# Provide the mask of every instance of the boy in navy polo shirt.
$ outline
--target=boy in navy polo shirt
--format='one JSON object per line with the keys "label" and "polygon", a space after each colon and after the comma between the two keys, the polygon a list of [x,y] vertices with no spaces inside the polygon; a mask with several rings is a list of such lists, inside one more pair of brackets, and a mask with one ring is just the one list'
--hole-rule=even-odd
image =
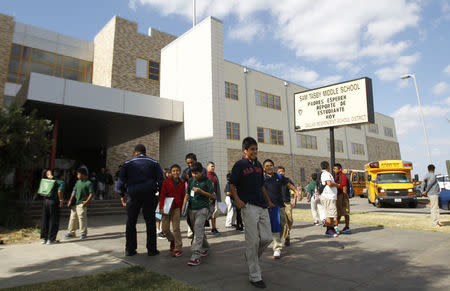
{"label": "boy in navy polo shirt", "polygon": [[257,160],[257,151],[258,149],[256,140],[251,137],[246,137],[243,141],[242,148],[245,155],[242,159],[236,162],[232,169],[230,179],[230,189],[237,207],[242,210],[242,216],[245,226],[245,237],[247,245],[245,256],[249,271],[249,281],[254,287],[265,288],[266,286],[262,279],[259,263],[259,258],[265,249],[272,241],[272,235],[269,214],[266,207],[272,208],[274,205],[271,201],[264,186],[264,178],[262,165]]}
{"label": "boy in navy polo shirt", "polygon": [[281,237],[281,224],[280,209],[285,207],[284,202],[282,195],[282,187],[288,187],[295,191],[296,195],[299,195],[297,189],[290,183],[289,179],[280,174],[274,172],[274,163],[271,159],[267,159],[263,162],[264,172],[265,172],[264,179],[264,185],[267,191],[269,198],[273,202],[275,206],[269,210],[269,214],[270,218],[273,241],[273,249],[274,253],[273,255],[274,259],[280,259],[281,255],[282,246]]}

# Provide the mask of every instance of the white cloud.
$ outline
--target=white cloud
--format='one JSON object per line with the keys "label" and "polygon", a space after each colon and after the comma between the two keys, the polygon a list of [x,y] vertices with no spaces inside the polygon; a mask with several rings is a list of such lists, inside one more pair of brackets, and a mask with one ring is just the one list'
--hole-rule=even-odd
{"label": "white cloud", "polygon": [[336,75],[328,76],[324,78],[320,78],[320,75],[316,71],[310,70],[302,66],[292,66],[292,64],[279,63],[269,64],[264,64],[255,58],[251,57],[243,62],[242,64],[251,68],[294,82],[298,83],[299,85],[304,86],[309,88],[313,88],[331,84],[338,82],[342,80],[342,76]]}
{"label": "white cloud", "polygon": [[[398,136],[403,137],[408,135],[417,130],[422,130],[421,126],[422,127],[419,114],[419,108],[415,105],[407,104],[396,110],[391,116],[395,119],[395,122]],[[422,110],[424,117],[426,123],[431,122],[438,120],[442,120],[442,122],[445,122],[445,116],[450,114],[450,96],[448,98],[440,102],[430,105],[422,106]]]}
{"label": "white cloud", "polygon": [[449,88],[449,85],[445,82],[439,82],[432,88],[432,92],[437,95],[440,95],[447,92]]}
{"label": "white cloud", "polygon": [[253,22],[250,26],[248,23],[243,24],[243,23],[237,25],[237,26],[230,28],[229,33],[229,37],[232,39],[236,39],[241,40],[246,42],[250,42],[257,36],[261,36],[264,34],[265,30],[264,26],[261,24],[257,22]]}
{"label": "white cloud", "polygon": [[136,4],[136,0],[129,0],[128,3],[128,7],[134,11],[136,11],[137,7]]}
{"label": "white cloud", "polygon": [[[364,5],[356,3],[352,0],[331,1],[325,0],[230,0],[212,0],[208,1],[197,1],[197,14],[200,18],[210,15],[218,17],[236,16],[240,23],[236,31],[231,30],[232,38],[248,40],[247,36],[254,37],[256,29],[252,27],[253,22],[244,22],[249,18],[255,18],[258,23],[270,24],[274,37],[278,38],[284,45],[296,52],[296,56],[314,59],[326,58],[335,61],[351,60],[366,56],[378,58],[389,54],[393,59],[398,56],[408,47],[408,43],[405,39],[395,43],[390,39],[409,28],[416,27],[420,19],[419,14],[421,9],[418,2],[382,0],[376,1],[364,1]],[[192,16],[192,1],[180,0],[130,0],[133,4],[144,5],[149,5],[161,11],[162,15],[173,14],[181,15],[189,20]]]}
{"label": "white cloud", "polygon": [[450,74],[450,65],[449,65],[442,71],[445,73]]}
{"label": "white cloud", "polygon": [[420,53],[415,53],[415,54],[407,56],[398,57],[394,65],[388,67],[384,67],[376,71],[375,70],[375,74],[379,79],[387,81],[399,80],[401,76],[407,74],[411,73],[412,69],[412,65],[413,65],[418,61],[420,57]]}

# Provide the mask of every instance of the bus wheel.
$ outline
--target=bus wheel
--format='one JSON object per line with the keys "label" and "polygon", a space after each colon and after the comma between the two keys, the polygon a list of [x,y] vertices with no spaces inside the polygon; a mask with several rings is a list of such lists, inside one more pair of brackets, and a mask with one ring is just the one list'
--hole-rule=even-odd
{"label": "bus wheel", "polygon": [[376,199],[374,205],[376,206],[374,207],[381,208],[383,207],[383,203],[378,200],[380,199]]}

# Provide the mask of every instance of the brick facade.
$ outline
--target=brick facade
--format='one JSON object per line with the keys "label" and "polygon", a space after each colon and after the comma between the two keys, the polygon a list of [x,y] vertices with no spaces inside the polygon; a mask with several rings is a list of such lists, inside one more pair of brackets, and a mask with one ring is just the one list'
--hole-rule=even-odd
{"label": "brick facade", "polygon": [[[94,67],[93,84],[125,90],[156,96],[160,96],[160,81],[136,77],[136,58],[138,57],[160,63],[161,57],[161,49],[171,42],[177,37],[152,29],[152,36],[150,36],[138,33],[136,23],[116,16],[96,35],[94,42]],[[159,131],[107,149],[107,167],[115,171],[122,162],[131,157],[135,144],[142,143],[147,147],[148,155],[159,160],[159,143],[160,136]],[[125,152],[129,156],[124,156]]]}
{"label": "brick facade", "polygon": [[367,137],[368,156],[370,161],[387,160],[387,159],[400,160],[401,158],[399,143],[371,137]]}
{"label": "brick facade", "polygon": [[12,43],[12,39],[14,30],[14,21],[12,17],[6,15],[0,14],[0,75],[0,110],[2,110],[4,99],[4,93],[5,85],[7,78],[9,62],[10,55]]}

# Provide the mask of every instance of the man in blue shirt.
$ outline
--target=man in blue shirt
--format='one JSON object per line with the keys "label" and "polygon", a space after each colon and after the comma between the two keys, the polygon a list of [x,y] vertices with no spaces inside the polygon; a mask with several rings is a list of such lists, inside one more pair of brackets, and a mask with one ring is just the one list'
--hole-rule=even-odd
{"label": "man in blue shirt", "polygon": [[245,237],[247,246],[245,256],[249,271],[249,280],[252,285],[259,288],[265,288],[266,286],[262,279],[259,263],[259,258],[262,254],[264,250],[272,241],[272,234],[269,214],[266,207],[272,208],[274,205],[271,201],[264,185],[264,178],[262,165],[257,159],[257,151],[258,149],[256,140],[250,137],[243,139],[242,148],[245,156],[240,160],[235,163],[232,169],[230,179],[230,189],[234,199],[236,207],[241,208],[245,229]]}
{"label": "man in blue shirt", "polygon": [[128,257],[136,254],[137,244],[136,224],[141,208],[146,223],[147,237],[147,248],[149,257],[160,254],[156,247],[156,231],[155,212],[156,202],[155,193],[159,191],[164,179],[164,175],[159,163],[146,155],[146,149],[144,145],[139,144],[135,146],[133,157],[122,165],[116,186],[116,191],[121,197],[122,205],[127,208],[126,243],[125,253]]}

